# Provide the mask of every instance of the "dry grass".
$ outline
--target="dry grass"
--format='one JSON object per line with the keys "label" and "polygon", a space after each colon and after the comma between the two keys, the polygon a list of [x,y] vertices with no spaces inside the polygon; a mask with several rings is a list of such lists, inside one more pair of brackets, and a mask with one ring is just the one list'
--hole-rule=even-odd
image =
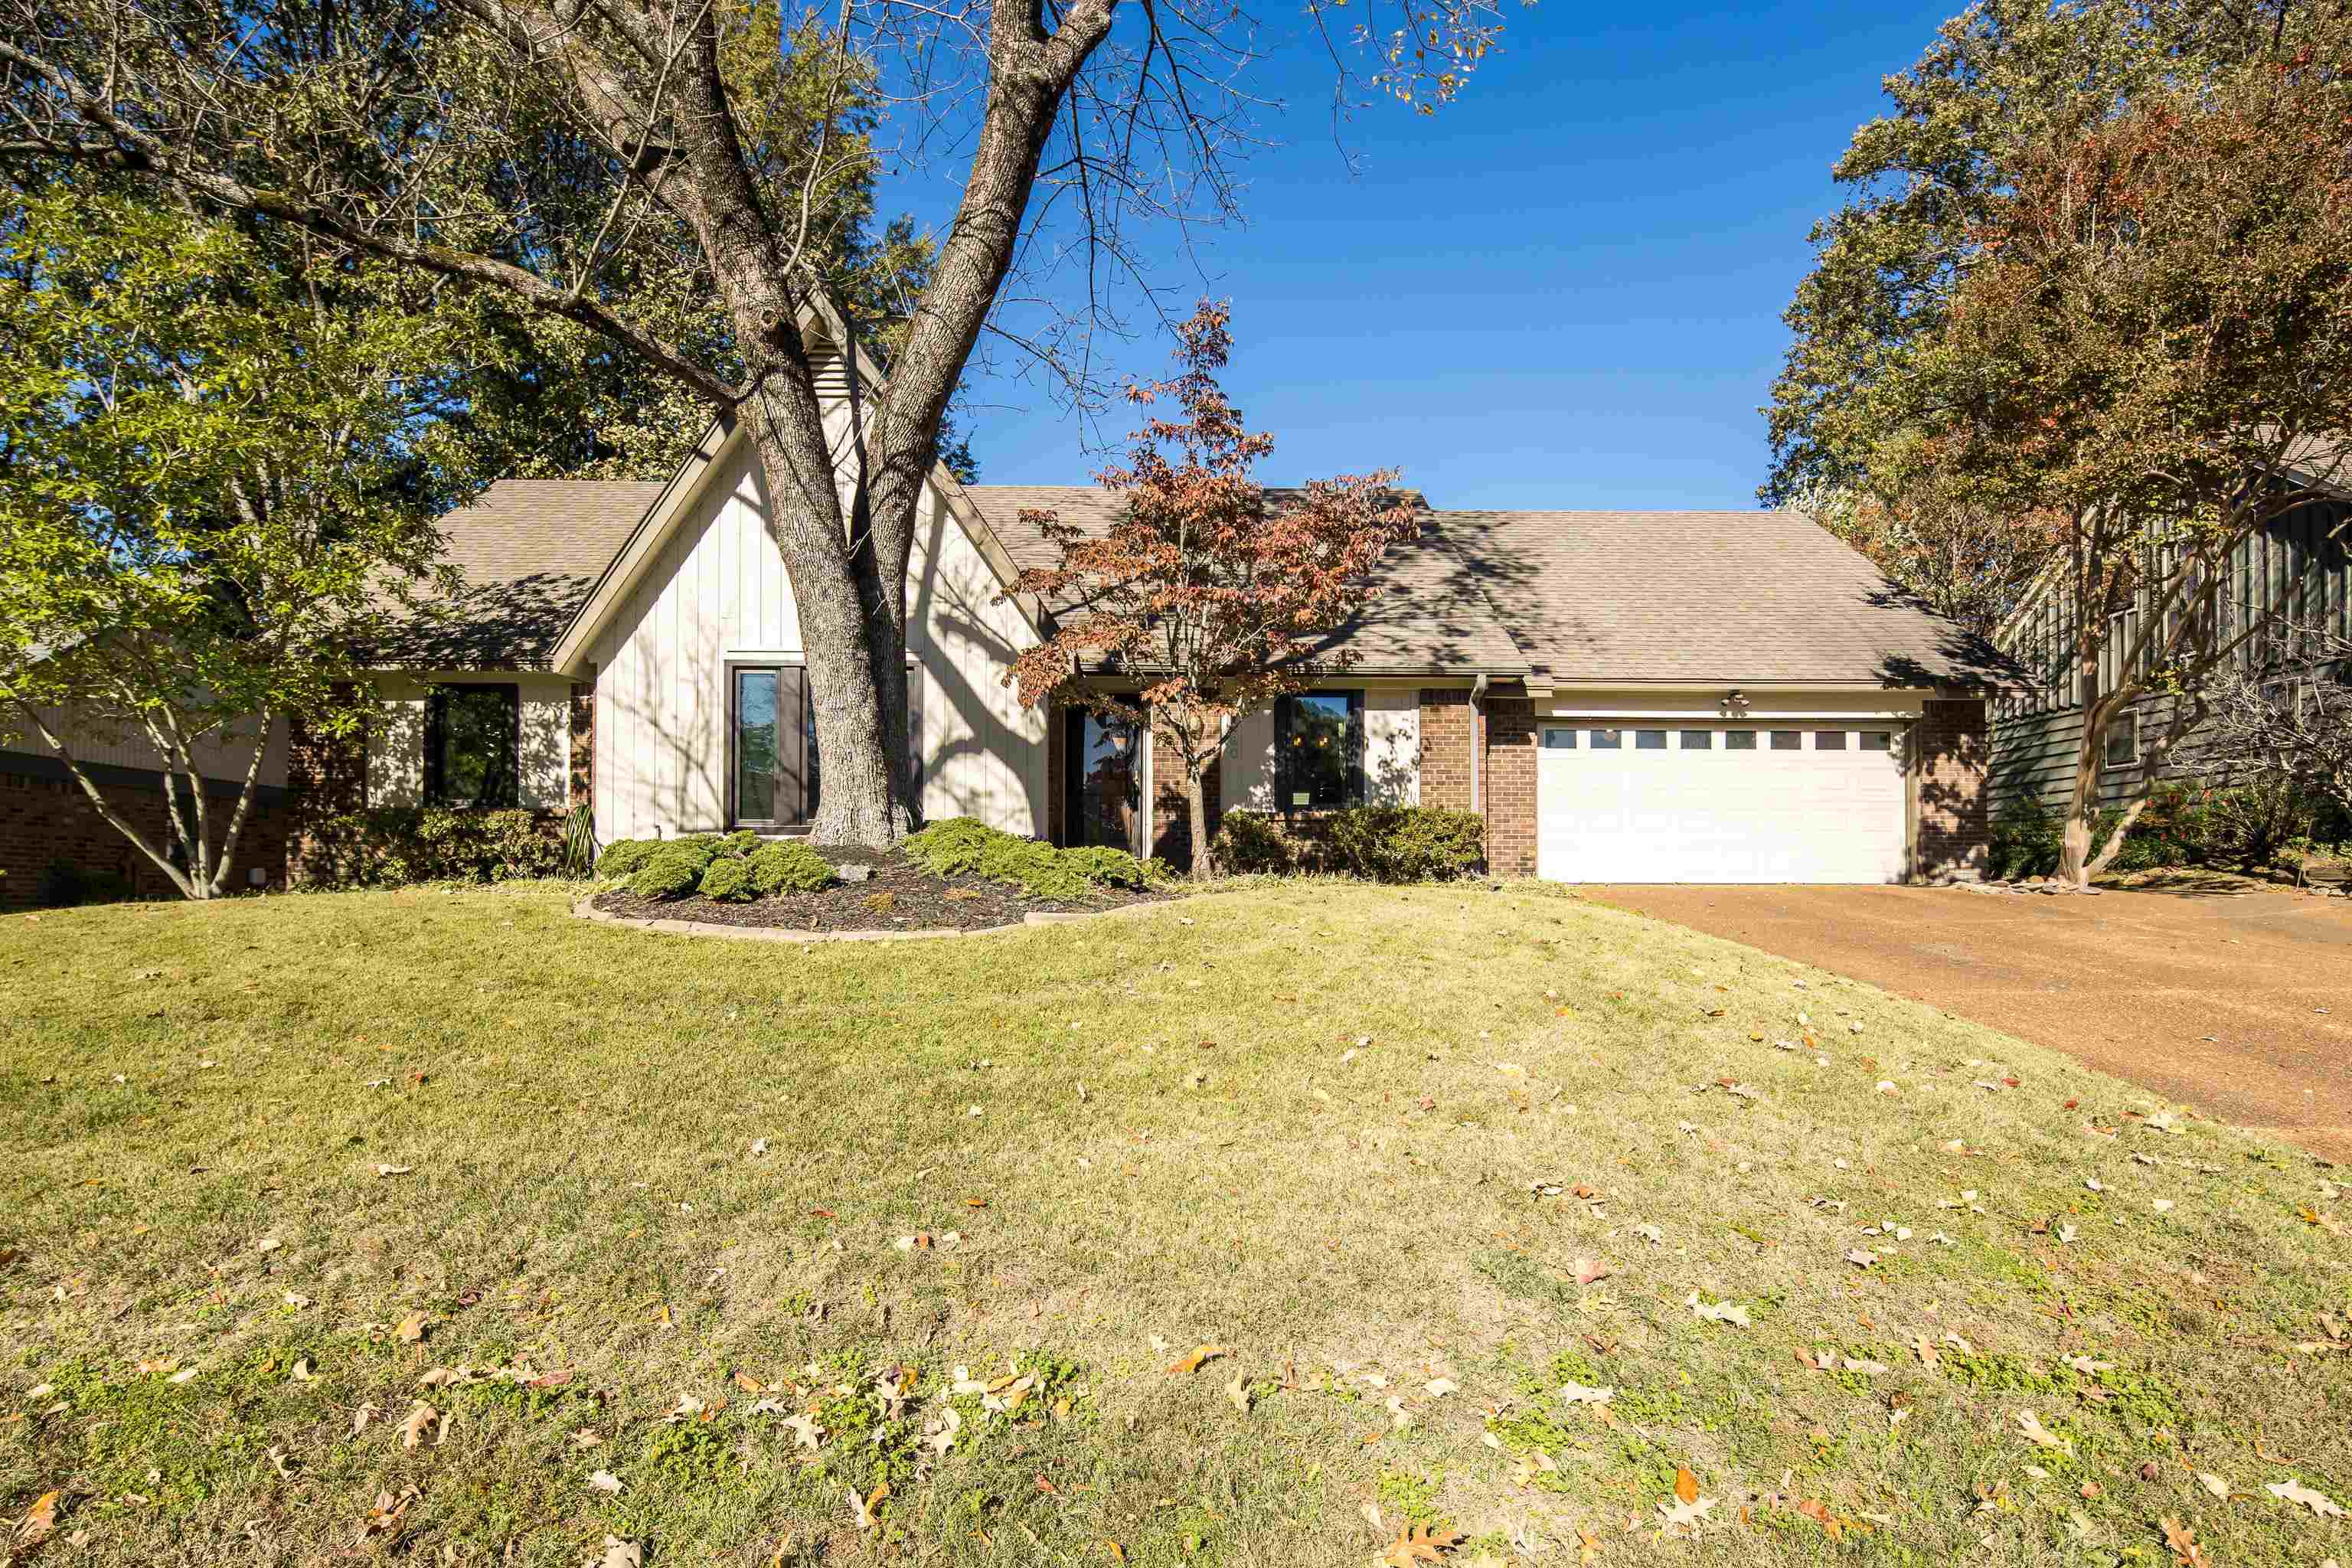
{"label": "dry grass", "polygon": [[[1442,1520],[1472,1537],[1457,1555],[1620,1562],[2169,1563],[2158,1520],[2182,1521],[2221,1563],[2352,1559],[2352,1531],[2262,1489],[2292,1479],[2352,1506],[2352,1383],[2326,1322],[2352,1316],[2352,1241],[2318,1222],[2352,1212],[2309,1158],[2188,1119],[2169,1133],[2129,1114],[2161,1108],[2049,1053],[1753,951],[1540,892],[1262,886],[1118,921],[966,942],[791,948],[651,936],[569,920],[564,889],[363,894],[63,912],[0,921],[0,1072],[9,1130],[0,1256],[0,1518],[63,1491],[45,1563],[581,1563],[615,1535],[657,1563],[866,1562],[1134,1563],[1363,1564],[1402,1517]],[[941,1459],[920,1447],[959,1363],[986,1381],[1016,1363],[1041,1381],[1010,1420],[961,1394],[961,1440]],[[1716,1501],[1692,1541],[1660,1537],[1681,1468]],[[497,1379],[419,1390],[429,1370],[464,1365],[572,1375],[538,1391]],[[817,1412],[825,1445],[811,1453],[760,1397]],[[411,1451],[396,1429],[420,1399],[453,1419]],[[845,1491],[888,1480],[876,1529],[859,1531]],[[896,1420],[872,1380],[903,1365],[919,1376]],[[1691,1292],[1745,1308],[1748,1328],[1699,1321]],[[397,1522],[362,1536],[371,1504],[413,1489]],[[2029,1444],[2017,1417],[2031,1409],[2072,1451]],[[1562,1401],[1569,1381],[1616,1390],[1607,1407]],[[1193,1375],[1167,1367],[1203,1342],[1227,1350]]]}

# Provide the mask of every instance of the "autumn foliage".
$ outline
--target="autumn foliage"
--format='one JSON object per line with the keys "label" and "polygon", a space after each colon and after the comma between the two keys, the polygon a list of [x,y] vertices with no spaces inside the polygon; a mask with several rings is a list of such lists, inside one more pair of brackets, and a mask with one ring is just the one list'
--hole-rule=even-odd
{"label": "autumn foliage", "polygon": [[1021,573],[1013,588],[1057,608],[1052,636],[1020,657],[1007,675],[1028,707],[1060,695],[1107,717],[1150,726],[1159,764],[1180,772],[1187,792],[1196,877],[1210,874],[1203,777],[1223,750],[1231,721],[1320,682],[1351,662],[1339,634],[1379,590],[1373,575],[1391,546],[1418,531],[1417,508],[1391,489],[1394,469],[1318,480],[1269,496],[1252,473],[1274,446],[1269,435],[1250,432],[1217,381],[1232,350],[1227,306],[1204,300],[1180,329],[1175,378],[1129,386],[1129,398],[1145,410],[1173,406],[1173,416],[1148,416],[1124,465],[1097,475],[1115,501],[1114,520],[1098,534],[1045,512],[1024,514],[1061,552],[1058,563]]}

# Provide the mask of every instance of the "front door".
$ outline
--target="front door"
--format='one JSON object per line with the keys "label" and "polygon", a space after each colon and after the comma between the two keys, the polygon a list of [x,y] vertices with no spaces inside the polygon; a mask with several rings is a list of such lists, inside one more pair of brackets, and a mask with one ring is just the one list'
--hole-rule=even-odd
{"label": "front door", "polygon": [[1141,726],[1075,710],[1066,716],[1066,842],[1072,846],[1101,845],[1141,854],[1144,827]]}

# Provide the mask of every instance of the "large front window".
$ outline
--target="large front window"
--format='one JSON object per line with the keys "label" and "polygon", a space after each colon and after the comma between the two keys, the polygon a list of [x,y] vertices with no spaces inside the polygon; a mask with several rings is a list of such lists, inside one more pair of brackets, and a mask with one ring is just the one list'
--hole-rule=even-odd
{"label": "large front window", "polygon": [[1362,691],[1314,692],[1278,700],[1276,711],[1276,741],[1280,808],[1286,811],[1340,807],[1363,804],[1364,795]]}
{"label": "large front window", "polygon": [[431,805],[458,808],[511,807],[519,804],[519,693],[514,684],[468,684],[433,687],[428,698],[426,721],[426,801]]}

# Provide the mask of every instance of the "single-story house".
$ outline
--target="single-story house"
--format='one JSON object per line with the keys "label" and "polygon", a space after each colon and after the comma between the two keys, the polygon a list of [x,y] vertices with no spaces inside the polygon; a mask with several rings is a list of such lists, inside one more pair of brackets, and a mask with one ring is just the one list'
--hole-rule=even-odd
{"label": "single-story house", "polygon": [[[1290,814],[1360,803],[1409,803],[1482,813],[1494,872],[1574,880],[1888,882],[1974,870],[1984,856],[1985,698],[1975,651],[1959,629],[1896,595],[1864,560],[1801,514],[1785,511],[1456,511],[1425,508],[1422,533],[1383,564],[1383,595],[1338,638],[1353,660],[1324,688],[1241,720],[1209,795],[1213,823],[1227,807]],[[385,653],[373,677],[381,708],[360,752],[294,741],[286,787],[317,809],[429,803],[591,810],[600,841],[719,830],[803,831],[822,786],[791,583],[764,529],[765,485],[743,431],[721,420],[667,483],[507,479],[446,521],[449,556],[467,584],[454,614]],[[909,715],[925,816],[964,816],[1058,842],[1107,842],[1184,861],[1192,839],[1178,781],[1154,764],[1150,742],[1075,709],[1024,710],[1003,677],[1017,652],[1040,638],[1053,608],[1009,592],[1017,573],[1053,555],[1023,512],[1044,508],[1078,523],[1105,517],[1112,498],[1092,487],[965,486],[940,468],[924,497],[909,584]],[[827,378],[840,443],[850,440],[851,381]]]}

